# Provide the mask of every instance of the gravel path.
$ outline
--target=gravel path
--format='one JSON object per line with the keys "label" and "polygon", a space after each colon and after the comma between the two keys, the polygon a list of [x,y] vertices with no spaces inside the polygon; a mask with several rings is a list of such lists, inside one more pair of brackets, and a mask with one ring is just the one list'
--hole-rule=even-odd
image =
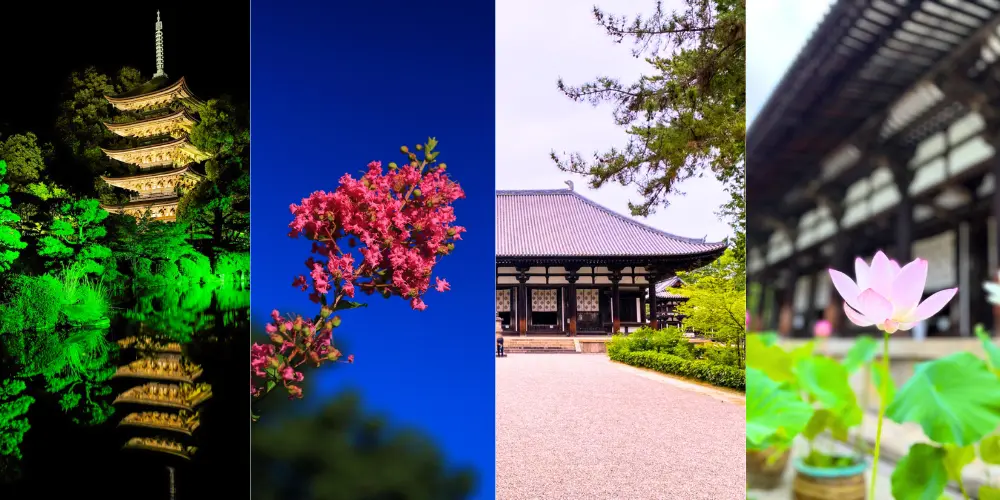
{"label": "gravel path", "polygon": [[745,500],[745,406],[639,374],[608,360],[604,354],[514,354],[496,361],[496,500],[604,499],[627,500]]}

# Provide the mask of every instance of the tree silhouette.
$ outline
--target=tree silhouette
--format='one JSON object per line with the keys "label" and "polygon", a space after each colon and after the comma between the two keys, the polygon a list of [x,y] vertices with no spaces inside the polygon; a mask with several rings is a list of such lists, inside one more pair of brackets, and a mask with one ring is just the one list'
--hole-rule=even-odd
{"label": "tree silhouette", "polygon": [[385,419],[363,414],[358,394],[348,393],[339,397],[315,415],[284,420],[276,423],[272,420],[252,427],[251,460],[253,469],[251,488],[252,498],[262,500],[456,500],[469,498],[475,483],[474,473],[470,469],[450,470],[441,453],[425,436],[413,430],[391,431]]}

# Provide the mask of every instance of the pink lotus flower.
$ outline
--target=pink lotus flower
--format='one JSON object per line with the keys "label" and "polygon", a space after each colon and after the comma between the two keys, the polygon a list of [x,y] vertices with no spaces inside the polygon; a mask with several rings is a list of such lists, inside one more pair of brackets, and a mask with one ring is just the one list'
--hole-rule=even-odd
{"label": "pink lotus flower", "polygon": [[825,320],[818,320],[814,326],[814,336],[821,338],[825,338],[831,336],[832,332],[832,325],[829,321]]}
{"label": "pink lotus flower", "polygon": [[927,261],[919,258],[902,267],[879,250],[869,267],[861,257],[855,260],[856,282],[843,273],[832,269],[829,270],[835,288],[845,301],[844,310],[850,321],[859,326],[875,326],[880,330],[890,334],[900,330],[910,330],[917,323],[931,317],[943,309],[957,292],[957,288],[943,290],[932,295],[922,302],[920,301],[926,282],[928,267]]}

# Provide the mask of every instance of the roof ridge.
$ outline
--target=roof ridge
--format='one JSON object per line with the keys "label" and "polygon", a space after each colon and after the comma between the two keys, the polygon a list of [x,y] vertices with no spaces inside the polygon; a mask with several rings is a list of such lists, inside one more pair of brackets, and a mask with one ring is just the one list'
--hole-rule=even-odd
{"label": "roof ridge", "polygon": [[725,243],[724,241],[714,242],[709,242],[704,238],[691,238],[678,235],[658,229],[619,213],[592,200],[571,189],[561,188],[563,189],[543,189],[521,190],[496,190],[496,194],[505,196],[514,195],[565,195],[574,196],[584,202],[595,208],[604,212],[626,223],[656,234],[687,243],[697,244],[718,245]]}

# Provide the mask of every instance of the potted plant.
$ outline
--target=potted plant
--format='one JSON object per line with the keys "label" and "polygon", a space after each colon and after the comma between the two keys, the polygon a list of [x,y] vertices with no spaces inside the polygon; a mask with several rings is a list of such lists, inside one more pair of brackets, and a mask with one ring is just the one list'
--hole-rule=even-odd
{"label": "potted plant", "polygon": [[776,336],[772,334],[752,334],[747,337],[746,405],[747,430],[746,439],[747,454],[746,463],[748,489],[772,490],[779,485],[789,461],[792,442],[803,430],[812,417],[813,410],[803,398],[793,374],[787,368],[793,359],[807,355],[811,346],[790,352],[776,345]]}
{"label": "potted plant", "polygon": [[[851,429],[861,425],[863,414],[857,396],[850,384],[850,373],[857,364],[857,358],[850,355],[842,363],[823,355],[810,355],[797,358],[791,368],[799,388],[813,413],[801,434],[808,442],[808,451],[804,456],[793,461],[796,473],[793,482],[793,498],[797,500],[864,500],[866,496],[865,473],[868,467],[865,448],[860,439],[852,444],[850,439]],[[821,446],[816,439],[822,435],[828,438]],[[867,341],[858,343],[868,352]]]}

